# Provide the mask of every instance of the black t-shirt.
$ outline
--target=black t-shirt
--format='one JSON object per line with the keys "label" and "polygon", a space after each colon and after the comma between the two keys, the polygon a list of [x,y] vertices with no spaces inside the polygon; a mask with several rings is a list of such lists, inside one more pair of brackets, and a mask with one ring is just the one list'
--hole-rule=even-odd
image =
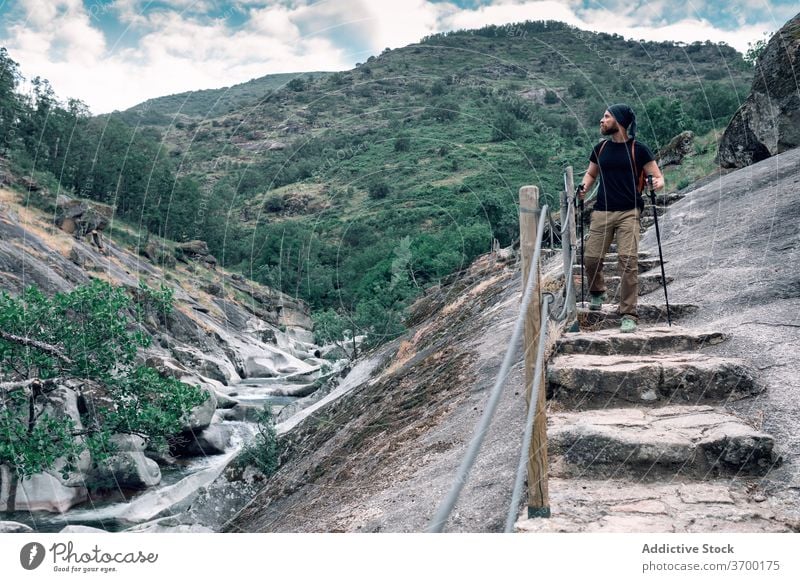
{"label": "black t-shirt", "polygon": [[[624,143],[618,143],[608,140],[598,143],[594,148],[588,160],[599,165],[599,187],[595,210],[616,211],[624,211],[644,207],[644,201],[637,189],[637,177],[645,165],[655,158],[647,146],[632,138]],[[598,155],[602,146],[599,161]]]}

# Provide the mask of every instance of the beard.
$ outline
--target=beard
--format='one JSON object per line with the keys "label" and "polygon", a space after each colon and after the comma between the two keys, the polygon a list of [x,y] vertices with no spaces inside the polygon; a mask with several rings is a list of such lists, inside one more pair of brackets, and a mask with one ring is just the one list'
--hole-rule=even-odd
{"label": "beard", "polygon": [[619,126],[615,126],[604,129],[601,129],[601,133],[604,135],[612,135],[618,132],[619,132]]}

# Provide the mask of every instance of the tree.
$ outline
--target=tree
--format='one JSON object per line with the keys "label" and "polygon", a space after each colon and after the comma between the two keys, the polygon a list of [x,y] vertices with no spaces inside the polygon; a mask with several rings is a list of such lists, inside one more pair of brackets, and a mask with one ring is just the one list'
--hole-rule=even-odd
{"label": "tree", "polygon": [[575,98],[581,98],[585,96],[587,90],[587,86],[584,80],[579,78],[574,81],[568,88],[568,91],[571,96]]}
{"label": "tree", "polygon": [[[0,384],[0,462],[13,470],[13,495],[8,498],[13,506],[17,480],[54,467],[58,459],[64,459],[62,470],[65,475],[74,471],[77,456],[87,448],[91,453],[93,462],[100,463],[109,452],[108,444],[111,435],[119,433],[135,434],[144,438],[152,448],[164,449],[168,437],[180,431],[191,409],[202,403],[208,397],[202,391],[172,378],[162,378],[155,369],[136,364],[137,350],[150,344],[129,314],[133,311],[141,318],[154,312],[167,315],[171,307],[171,291],[140,286],[133,305],[125,290],[98,280],[69,292],[47,297],[34,287],[28,288],[19,298],[0,293],[0,378],[9,380]],[[77,431],[74,419],[60,417],[50,411],[49,395],[71,377],[96,386],[104,393],[102,398],[89,398],[93,404],[81,413],[83,431]]]}
{"label": "tree", "polygon": [[762,38],[757,40],[754,42],[748,42],[748,49],[744,55],[744,60],[754,68],[757,63],[759,58],[766,48],[766,47],[770,38],[769,32],[764,32]]}
{"label": "tree", "polygon": [[447,122],[456,120],[460,114],[460,106],[457,102],[447,99],[445,99],[435,104],[430,112],[430,116],[440,122]]}
{"label": "tree", "polygon": [[399,152],[406,152],[410,150],[411,145],[411,141],[408,135],[403,134],[396,137],[394,143],[394,151]]}
{"label": "tree", "polygon": [[495,118],[492,125],[491,140],[495,142],[514,139],[516,137],[518,128],[518,123],[515,117],[510,113],[506,111],[501,111]]}
{"label": "tree", "polygon": [[686,113],[680,100],[663,97],[656,97],[645,104],[646,115],[642,117],[643,121],[639,122],[640,133],[645,134],[649,124],[649,130],[655,138],[656,148],[668,143],[673,137],[686,129],[690,129],[692,120]]}
{"label": "tree", "polygon": [[4,153],[10,147],[14,137],[13,128],[16,124],[20,105],[16,90],[21,77],[17,63],[10,58],[5,48],[0,46],[0,133],[3,137],[0,146],[0,153]]}
{"label": "tree", "polygon": [[390,193],[390,188],[388,184],[383,180],[375,180],[368,185],[368,193],[369,197],[376,200],[386,198]]}
{"label": "tree", "polygon": [[315,342],[321,344],[352,341],[352,358],[354,359],[358,356],[357,343],[356,345],[352,314],[347,314],[343,312],[338,312],[328,307],[327,309],[313,313],[312,318],[314,325]]}

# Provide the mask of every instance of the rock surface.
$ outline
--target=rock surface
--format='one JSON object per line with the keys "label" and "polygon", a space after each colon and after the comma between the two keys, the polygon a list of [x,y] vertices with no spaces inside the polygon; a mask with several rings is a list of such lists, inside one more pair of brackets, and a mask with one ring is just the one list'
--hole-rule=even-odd
{"label": "rock surface", "polygon": [[33,533],[34,531],[32,528],[24,524],[12,521],[0,521],[0,534],[13,533]]}
{"label": "rock surface", "polygon": [[662,167],[672,164],[678,165],[682,162],[684,157],[691,154],[694,150],[694,133],[690,131],[684,131],[672,138],[670,142],[660,151],[656,157]]}
{"label": "rock surface", "polygon": [[724,133],[719,146],[718,162],[724,168],[743,167],[800,146],[800,89],[796,72],[800,64],[800,13],[783,26],[769,41],[758,61],[750,94],[744,103],[735,114]]}

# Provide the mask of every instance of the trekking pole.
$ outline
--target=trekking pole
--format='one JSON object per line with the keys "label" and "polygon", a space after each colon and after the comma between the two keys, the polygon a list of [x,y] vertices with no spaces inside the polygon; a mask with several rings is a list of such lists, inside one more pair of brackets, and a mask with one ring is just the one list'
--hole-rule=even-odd
{"label": "trekking pole", "polygon": [[575,195],[578,199],[579,213],[580,235],[581,243],[580,249],[581,259],[581,303],[583,303],[585,299],[584,283],[585,279],[584,272],[584,223],[583,219],[584,207],[584,199],[578,195],[584,188],[583,184],[578,184]]}
{"label": "trekking pole", "polygon": [[665,272],[658,220],[656,206],[656,200],[653,182],[653,176],[648,173],[647,180],[650,191],[651,200],[653,208],[654,221],[659,252],[659,256],[661,269],[662,279],[664,290],[669,326],[671,326],[671,316],[667,290],[667,284]]}

